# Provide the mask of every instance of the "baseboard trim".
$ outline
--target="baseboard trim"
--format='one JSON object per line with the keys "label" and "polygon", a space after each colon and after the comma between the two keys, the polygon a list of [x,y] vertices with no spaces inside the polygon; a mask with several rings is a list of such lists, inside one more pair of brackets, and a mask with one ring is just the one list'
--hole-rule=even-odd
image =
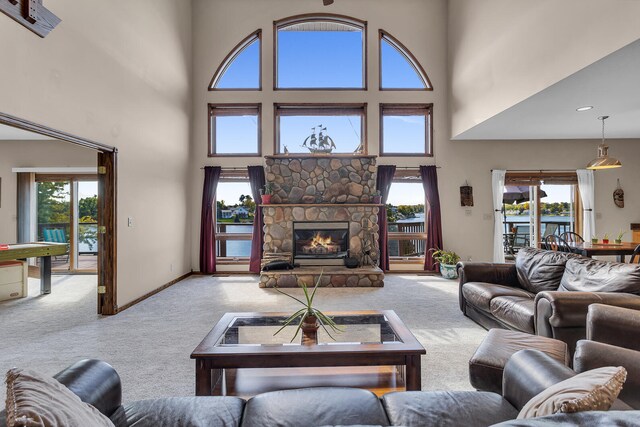
{"label": "baseboard trim", "polygon": [[117,314],[133,306],[154,295],[183,280],[194,274],[193,272],[189,272],[157,288],[128,303],[116,308],[116,314]]}

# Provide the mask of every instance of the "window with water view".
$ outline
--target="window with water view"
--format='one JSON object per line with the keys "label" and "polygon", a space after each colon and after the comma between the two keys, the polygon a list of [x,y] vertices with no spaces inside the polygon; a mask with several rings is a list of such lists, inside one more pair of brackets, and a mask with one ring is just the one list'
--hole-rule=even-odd
{"label": "window with water view", "polygon": [[219,258],[246,259],[250,258],[253,223],[256,209],[256,203],[251,195],[251,189],[248,181],[242,182],[219,182],[216,193],[216,255]]}

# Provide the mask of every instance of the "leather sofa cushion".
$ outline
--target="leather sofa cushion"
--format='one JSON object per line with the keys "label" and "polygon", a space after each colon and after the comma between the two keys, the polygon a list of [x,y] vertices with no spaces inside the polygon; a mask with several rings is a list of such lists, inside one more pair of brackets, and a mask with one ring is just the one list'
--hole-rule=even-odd
{"label": "leather sofa cushion", "polygon": [[514,420],[501,423],[492,427],[537,427],[560,426],[589,426],[612,427],[632,427],[637,426],[640,418],[640,411],[590,411],[586,412],[574,413],[566,414],[562,413],[544,417],[522,420]]}
{"label": "leather sofa cushion", "polygon": [[560,291],[608,292],[619,292],[640,295],[640,265],[636,264],[626,264],[602,261],[579,257],[571,259],[567,262],[564,274],[561,281]]}
{"label": "leather sofa cushion", "polygon": [[317,387],[311,388],[275,391],[261,394],[250,399],[246,404],[241,427],[259,427],[270,426],[287,427],[310,426],[339,425],[371,425],[388,426],[389,422],[380,401],[375,394],[370,391],[351,388],[329,387]]}
{"label": "leather sofa cushion", "polygon": [[491,329],[481,343],[472,357],[469,361],[469,381],[477,390],[490,391],[502,394],[504,368],[508,360],[517,352],[524,349],[536,349],[548,355],[566,366],[570,363],[568,347],[566,343],[555,339],[523,332],[501,329]]}
{"label": "leather sofa cushion", "polygon": [[462,293],[467,303],[486,312],[490,312],[490,303],[493,298],[501,296],[517,296],[533,298],[532,294],[524,290],[512,287],[482,282],[467,282],[462,287]]}
{"label": "leather sofa cushion", "polygon": [[577,255],[560,252],[544,250],[533,248],[522,248],[518,253],[515,261],[518,280],[521,286],[525,289],[535,294],[542,291],[554,291],[559,288],[568,258],[575,258]]}
{"label": "leather sofa cushion", "polygon": [[129,427],[187,426],[194,427],[214,426],[219,427],[236,427],[240,425],[245,401],[237,397],[205,396],[197,397],[173,397],[138,401],[128,404],[124,408]]}
{"label": "leather sofa cushion", "polygon": [[438,391],[426,392],[414,391],[412,392],[398,392],[385,394],[382,398],[383,404],[392,425],[411,426],[437,426],[441,427],[450,426],[487,426],[507,420],[516,418],[518,411],[498,394],[489,392],[467,391]]}
{"label": "leather sofa cushion", "polygon": [[534,316],[535,304],[532,296],[500,296],[492,299],[490,305],[490,311],[493,316],[502,322],[520,331],[531,333],[535,333],[534,322]]}

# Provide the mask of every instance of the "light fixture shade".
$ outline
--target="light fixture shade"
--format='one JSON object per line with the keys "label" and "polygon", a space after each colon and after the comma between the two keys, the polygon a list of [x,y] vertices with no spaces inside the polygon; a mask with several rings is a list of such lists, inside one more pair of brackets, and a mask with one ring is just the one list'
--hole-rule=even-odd
{"label": "light fixture shade", "polygon": [[592,170],[598,170],[607,169],[618,168],[622,166],[621,162],[617,159],[609,156],[608,153],[608,147],[605,143],[605,120],[610,116],[601,116],[597,119],[602,121],[602,141],[598,148],[598,153],[597,158],[593,160],[588,164],[586,168]]}
{"label": "light fixture shade", "polygon": [[604,144],[600,144],[598,147],[598,157],[590,162],[589,163],[586,168],[593,170],[607,169],[618,168],[622,166],[621,162],[617,159],[609,156],[608,153],[608,146]]}

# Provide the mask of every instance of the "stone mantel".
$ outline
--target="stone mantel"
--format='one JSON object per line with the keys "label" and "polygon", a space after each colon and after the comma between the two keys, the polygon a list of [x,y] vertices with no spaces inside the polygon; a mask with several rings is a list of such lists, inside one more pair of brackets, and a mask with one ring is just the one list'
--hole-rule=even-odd
{"label": "stone mantel", "polygon": [[297,156],[285,155],[283,156],[266,156],[265,176],[267,183],[271,184],[273,193],[271,202],[275,204],[320,204],[324,203],[339,204],[347,204],[368,203],[372,202],[376,191],[376,156],[361,155],[337,156],[329,156],[307,155]]}

